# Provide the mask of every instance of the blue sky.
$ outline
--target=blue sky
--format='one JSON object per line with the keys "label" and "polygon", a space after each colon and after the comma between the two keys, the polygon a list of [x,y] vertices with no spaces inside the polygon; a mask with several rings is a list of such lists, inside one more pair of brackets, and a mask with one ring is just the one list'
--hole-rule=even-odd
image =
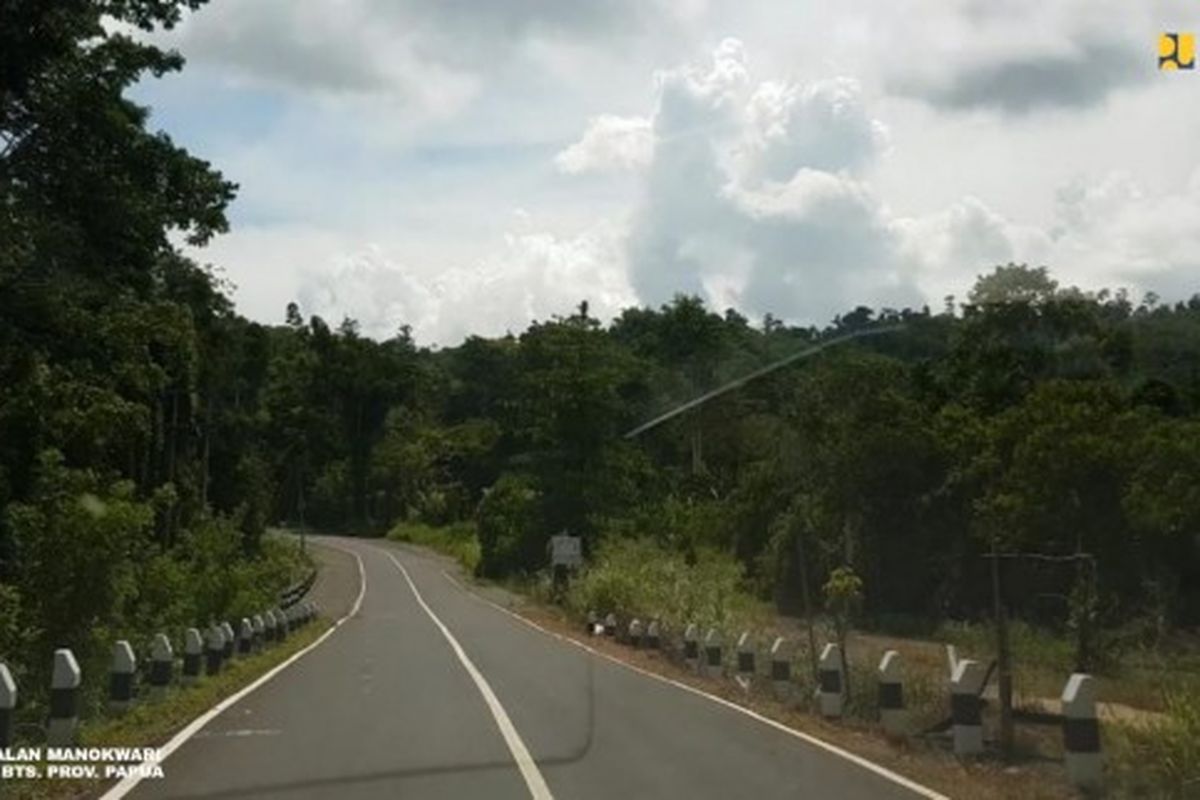
{"label": "blue sky", "polygon": [[1200,291],[1200,72],[1159,73],[1156,38],[1164,30],[1200,30],[1200,7],[1188,1],[848,0],[842,3],[607,0],[588,3],[499,0],[221,0],[156,38],[189,58],[184,73],[138,86],[136,97],[154,108],[153,122],[241,185],[230,232],[194,256],[217,266],[234,283],[239,310],[257,320],[279,321],[289,300],[333,320],[352,315],[373,335],[384,336],[408,323],[423,343],[453,344],[469,333],[498,334],[571,309],[583,298],[604,318],[633,303],[659,304],[679,290],[701,293],[716,307],[819,325],[856,304],[941,306],[945,294],[965,295],[976,275],[1009,260],[1048,265],[1063,284],[1151,291],[1173,300]]}

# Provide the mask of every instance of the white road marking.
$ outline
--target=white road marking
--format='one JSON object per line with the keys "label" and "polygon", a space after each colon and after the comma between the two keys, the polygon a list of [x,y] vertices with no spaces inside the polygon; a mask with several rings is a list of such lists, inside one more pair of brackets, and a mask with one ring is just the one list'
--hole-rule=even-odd
{"label": "white road marking", "polygon": [[[359,614],[366,589],[365,571],[361,557],[353,551],[322,543],[322,545],[354,556],[357,562],[360,584],[359,592],[349,612],[339,619],[317,639],[239,691],[231,695],[191,722],[158,750],[164,762],[171,754],[200,731],[205,726],[224,711],[269,681],[322,643],[349,619]],[[136,770],[103,794],[101,800],[121,800],[143,780]],[[141,766],[149,768],[151,762],[145,762]]]}
{"label": "white road marking", "polygon": [[595,649],[573,638],[545,628],[513,611],[500,605],[469,589],[443,569],[443,576],[468,596],[509,616],[523,624],[548,636],[579,648],[591,654],[647,677],[709,700],[746,716],[855,764],[903,787],[928,800],[951,800],[946,796],[867,759],[809,734],[804,733],[723,698],[709,693],[690,685],[642,668]]}
{"label": "white road marking", "polygon": [[553,796],[535,762],[503,707],[483,675],[475,666],[450,631],[425,602],[404,565],[390,552],[380,550],[392,561],[406,580],[418,603],[441,632],[482,695],[523,777],[534,800],[553,800]]}

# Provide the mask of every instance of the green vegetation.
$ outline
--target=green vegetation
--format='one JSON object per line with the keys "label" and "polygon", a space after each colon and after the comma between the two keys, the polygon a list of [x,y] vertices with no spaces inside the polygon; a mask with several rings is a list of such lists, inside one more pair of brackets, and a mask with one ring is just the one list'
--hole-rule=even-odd
{"label": "green vegetation", "polygon": [[1167,716],[1158,721],[1117,725],[1108,727],[1105,745],[1109,750],[1109,772],[1114,782],[1113,790],[1116,796],[1183,799],[1195,797],[1200,790],[1200,693],[1194,689],[1189,692],[1169,691],[1167,695]]}
{"label": "green vegetation", "polygon": [[648,621],[656,618],[675,631],[680,631],[689,623],[696,623],[703,627],[716,626],[728,631],[762,627],[766,616],[761,604],[743,590],[743,568],[730,556],[714,551],[701,552],[693,561],[650,540],[614,538],[600,547],[590,568],[570,586],[566,604],[582,618],[589,610],[613,610]]}
{"label": "green vegetation", "polygon": [[444,527],[437,527],[419,523],[408,523],[402,522],[394,526],[388,534],[389,539],[423,546],[454,558],[470,574],[474,574],[480,563],[480,546],[474,525],[468,522],[460,523]]}

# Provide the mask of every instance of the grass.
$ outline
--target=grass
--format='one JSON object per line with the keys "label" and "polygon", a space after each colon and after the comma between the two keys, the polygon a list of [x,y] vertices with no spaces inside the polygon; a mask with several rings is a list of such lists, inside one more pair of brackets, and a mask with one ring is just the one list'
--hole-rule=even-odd
{"label": "grass", "polygon": [[1147,723],[1129,723],[1110,726],[1106,733],[1105,745],[1108,751],[1107,764],[1110,784],[1116,796],[1155,798],[1194,798],[1200,795],[1200,693],[1193,689],[1167,689],[1166,712],[1163,718]]}
{"label": "grass", "polygon": [[449,556],[457,560],[468,574],[475,574],[481,558],[481,550],[475,526],[472,522],[459,522],[441,528],[416,522],[400,522],[391,529],[386,537],[390,540],[420,545]]}
{"label": "grass", "polygon": [[[80,723],[78,746],[154,747],[163,745],[173,734],[191,721],[318,638],[331,624],[322,618],[292,633],[285,642],[243,659],[235,659],[215,677],[206,677],[193,687],[172,686],[162,699],[141,702],[123,716],[97,718]],[[104,782],[97,779],[70,780],[5,781],[2,795],[20,800],[94,796],[103,788]],[[166,773],[171,766],[168,761],[163,767]]]}

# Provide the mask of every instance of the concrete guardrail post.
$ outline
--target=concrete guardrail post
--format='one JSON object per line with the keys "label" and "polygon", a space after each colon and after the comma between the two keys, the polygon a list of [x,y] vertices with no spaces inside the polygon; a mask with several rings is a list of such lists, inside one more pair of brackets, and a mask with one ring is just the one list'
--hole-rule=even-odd
{"label": "concrete guardrail post", "polygon": [[161,697],[166,691],[171,682],[174,665],[174,652],[169,639],[165,633],[157,633],[152,641],[151,648],[150,694],[155,697]]}
{"label": "concrete guardrail post", "polygon": [[640,649],[642,645],[644,627],[640,620],[635,618],[629,623],[628,630],[629,644],[636,649]]}
{"label": "concrete guardrail post", "polygon": [[756,671],[756,655],[754,643],[749,633],[745,631],[739,636],[737,644],[737,668],[740,675],[745,678],[753,677]]}
{"label": "concrete guardrail post", "polygon": [[53,747],[69,747],[74,745],[78,723],[79,689],[81,682],[81,670],[71,650],[66,648],[55,650],[53,664],[50,700],[50,716],[47,731],[47,745]]}
{"label": "concrete guardrail post", "polygon": [[286,640],[291,628],[289,621],[282,609],[276,609],[275,613],[277,625],[276,626],[276,635],[277,641],[284,641]]}
{"label": "concrete guardrail post", "polygon": [[907,714],[904,703],[901,663],[900,654],[894,650],[888,650],[884,654],[878,667],[878,701],[881,722],[887,734],[899,737],[907,734]]}
{"label": "concrete guardrail post", "polygon": [[192,685],[198,682],[201,675],[204,650],[204,640],[199,630],[193,627],[185,630],[185,639],[182,680],[185,685]]}
{"label": "concrete guardrail post", "polygon": [[1095,681],[1089,674],[1075,673],[1070,676],[1061,697],[1064,726],[1064,741],[1065,759],[1069,782],[1078,788],[1094,790],[1100,788],[1103,774],[1099,725],[1097,713]]}
{"label": "concrete guardrail post", "polygon": [[598,618],[596,612],[593,610],[588,610],[586,617],[586,626],[585,630],[588,636],[594,636],[597,631]]}
{"label": "concrete guardrail post", "polygon": [[645,641],[647,649],[658,651],[661,645],[660,623],[656,620],[652,620],[647,627]]}
{"label": "concrete guardrail post", "polygon": [[240,656],[247,656],[251,653],[253,648],[254,632],[253,624],[249,618],[243,617],[240,622],[238,644],[238,652]]}
{"label": "concrete guardrail post", "polygon": [[255,614],[252,619],[253,632],[252,647],[255,652],[260,651],[263,647],[265,632],[265,623],[262,614]]}
{"label": "concrete guardrail post", "polygon": [[723,671],[723,636],[716,628],[710,628],[705,637],[704,656],[704,674],[708,677],[719,677]]}
{"label": "concrete guardrail post", "polygon": [[278,639],[277,630],[277,622],[274,610],[270,609],[264,615],[265,625],[264,638],[265,642],[269,644],[274,642]]}
{"label": "concrete guardrail post", "polygon": [[699,634],[696,624],[689,624],[686,628],[684,634],[684,655],[686,663],[693,669],[698,669],[700,661],[699,644],[698,638]]}
{"label": "concrete guardrail post", "polygon": [[977,755],[983,751],[982,705],[980,696],[985,675],[981,663],[970,659],[958,659],[951,681],[951,708],[953,745],[955,754],[961,756]]}
{"label": "concrete guardrail post", "polygon": [[224,631],[220,625],[214,624],[208,629],[206,637],[206,674],[211,676],[219,673],[222,665],[225,644],[224,639]]}
{"label": "concrete guardrail post", "polygon": [[827,643],[823,649],[818,662],[818,703],[820,712],[826,719],[840,719],[843,712],[844,693],[843,680],[843,660],[840,648],[836,643]]}
{"label": "concrete guardrail post", "polygon": [[605,617],[604,626],[604,635],[609,638],[615,638],[617,631],[617,618],[615,614],[611,612]]}
{"label": "concrete guardrail post", "polygon": [[119,640],[114,645],[110,674],[109,708],[117,714],[125,712],[133,703],[137,662],[133,648],[127,640]]}
{"label": "concrete guardrail post", "polygon": [[16,684],[6,664],[0,662],[0,749],[6,748],[12,745],[13,741],[14,719],[18,693]]}
{"label": "concrete guardrail post", "polygon": [[220,625],[223,637],[222,662],[226,663],[230,661],[234,655],[236,644],[236,637],[235,632],[232,626],[228,621],[224,621]]}
{"label": "concrete guardrail post", "polygon": [[777,636],[770,649],[771,679],[776,699],[786,702],[790,700],[792,695],[791,668],[791,655],[785,639]]}

